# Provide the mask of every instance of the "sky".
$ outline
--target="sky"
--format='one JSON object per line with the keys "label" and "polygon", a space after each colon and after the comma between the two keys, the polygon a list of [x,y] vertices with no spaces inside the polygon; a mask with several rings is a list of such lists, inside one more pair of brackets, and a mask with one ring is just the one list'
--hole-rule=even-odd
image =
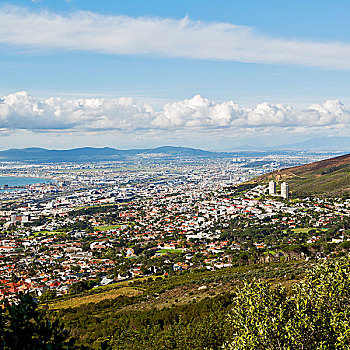
{"label": "sky", "polygon": [[244,0],[179,0],[175,1],[161,0],[96,1],[84,0],[6,0],[0,2],[0,149],[31,147],[57,148],[61,149],[85,146],[127,148],[154,147],[164,145],[188,146],[206,149],[229,150],[241,145],[266,146],[294,143],[320,136],[350,136],[350,24],[348,17],[350,2],[345,0]]}

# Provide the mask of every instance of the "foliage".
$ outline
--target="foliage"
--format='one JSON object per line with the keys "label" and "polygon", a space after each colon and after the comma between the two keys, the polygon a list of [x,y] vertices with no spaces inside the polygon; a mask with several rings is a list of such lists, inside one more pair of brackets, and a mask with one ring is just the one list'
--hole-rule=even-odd
{"label": "foliage", "polygon": [[266,282],[257,282],[247,283],[238,291],[233,300],[233,306],[229,316],[231,326],[236,334],[232,341],[226,343],[226,349],[313,349],[350,349],[350,282],[349,278],[350,272],[350,258],[342,258],[338,260],[330,260],[321,265],[316,266],[303,282],[293,285],[291,292],[281,286],[273,287]]}
{"label": "foliage", "polygon": [[69,334],[67,330],[62,326],[58,320],[52,322],[42,313],[38,311],[37,304],[31,294],[21,294],[18,301],[11,304],[7,302],[4,303],[4,309],[0,308],[0,348],[6,350],[12,350],[16,349],[27,350],[75,349],[72,341],[68,341]]}
{"label": "foliage", "polygon": [[[307,265],[305,261],[299,262],[250,265],[212,271],[204,269],[187,272],[165,278],[159,277],[136,280],[132,282],[133,288],[138,288],[143,291],[143,295],[131,296],[121,295],[113,299],[90,303],[81,304],[76,307],[67,307],[63,309],[49,311],[52,318],[60,318],[76,338],[78,343],[95,349],[103,345],[110,349],[205,349],[203,348],[221,349],[222,344],[233,336],[227,317],[228,312],[232,306],[231,295],[244,278],[290,279],[294,276],[303,274]],[[208,291],[206,295],[212,295],[202,299],[198,286],[208,285]],[[216,285],[221,291],[210,294]],[[97,293],[101,288],[97,288],[92,292]],[[119,288],[107,286],[103,288]],[[220,293],[227,290],[225,294]]]}
{"label": "foliage", "polygon": [[332,173],[336,171],[344,168],[348,168],[348,164],[339,164],[341,165],[325,168],[326,169],[322,170],[321,175],[324,175]]}
{"label": "foliage", "polygon": [[86,345],[93,349],[98,348],[103,344],[107,349],[138,349],[142,350],[163,349],[201,349],[207,348],[219,349],[227,337],[228,325],[226,315],[231,302],[230,295],[219,295],[212,299],[208,298],[196,303],[184,305],[173,305],[169,308],[134,311],[121,311],[120,308],[133,302],[133,298],[121,296],[116,299],[95,304],[87,304],[74,309],[60,310],[58,316],[63,316],[66,324],[70,326],[76,325],[72,333]]}
{"label": "foliage", "polygon": [[39,298],[40,302],[48,302],[54,300],[57,296],[57,295],[56,291],[52,290],[47,290],[46,292],[42,294]]}
{"label": "foliage", "polygon": [[233,187],[232,189],[234,190],[235,194],[236,195],[240,193],[242,193],[255,187],[257,185],[248,183],[244,183]]}
{"label": "foliage", "polygon": [[[143,289],[145,294],[138,296],[121,295],[115,298],[94,303],[83,304],[76,307],[57,310],[48,310],[51,322],[45,317],[43,309],[40,313],[31,295],[20,295],[18,304],[6,304],[4,310],[0,312],[0,349],[78,349],[78,346],[89,349],[131,350],[176,349],[205,349],[210,350],[229,349],[242,350],[247,349],[320,350],[350,349],[350,260],[347,256],[315,264],[301,282],[291,284],[285,276],[305,271],[305,266],[298,262],[245,266],[215,271],[201,271],[182,274],[159,280],[145,279],[132,283]],[[176,297],[181,299],[181,288],[185,289],[189,297],[189,301],[181,303],[174,299],[161,308],[147,307],[147,303],[151,295],[157,299],[161,294],[174,289]],[[217,286],[224,283],[228,291],[197,300],[193,298],[200,285]],[[71,336],[76,338],[77,345],[68,344],[68,333],[57,320],[62,320],[66,328],[71,329]],[[271,276],[279,281],[284,280],[284,284],[271,284]],[[245,278],[245,283],[238,282]]]}
{"label": "foliage", "polygon": [[84,280],[76,282],[71,285],[69,289],[69,293],[72,294],[78,294],[91,289],[95,286],[100,282],[99,279],[94,279],[85,281]]}

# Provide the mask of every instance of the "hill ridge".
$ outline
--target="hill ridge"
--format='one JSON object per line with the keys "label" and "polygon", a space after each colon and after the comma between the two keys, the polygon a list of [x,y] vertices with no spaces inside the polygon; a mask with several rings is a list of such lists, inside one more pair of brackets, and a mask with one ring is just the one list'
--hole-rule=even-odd
{"label": "hill ridge", "polygon": [[349,154],[339,156],[299,166],[284,169],[280,169],[263,175],[252,180],[248,183],[266,183],[270,180],[274,180],[278,182],[285,181],[289,182],[289,188],[291,193],[297,196],[308,195],[315,195],[330,196],[350,194],[350,154]]}

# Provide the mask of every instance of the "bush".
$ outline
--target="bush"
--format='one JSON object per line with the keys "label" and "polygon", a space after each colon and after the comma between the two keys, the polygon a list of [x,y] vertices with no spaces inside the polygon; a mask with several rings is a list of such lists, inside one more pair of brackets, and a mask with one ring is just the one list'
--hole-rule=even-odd
{"label": "bush", "polygon": [[30,294],[23,294],[19,296],[19,302],[10,304],[5,301],[3,310],[0,305],[0,349],[9,350],[17,349],[26,350],[43,350],[54,349],[58,350],[69,349],[75,349],[74,345],[68,341],[69,334],[57,320],[51,323],[43,314],[38,311],[37,304],[34,299]]}
{"label": "bush", "polygon": [[307,350],[322,349],[350,349],[350,279],[350,258],[340,258],[342,259],[328,261],[317,267],[308,275],[304,281],[293,286],[290,292],[282,286],[272,287],[268,282],[259,282],[245,283],[242,289],[238,290],[233,300],[233,306],[229,316],[230,323],[236,336],[225,345],[225,349],[303,349]]}

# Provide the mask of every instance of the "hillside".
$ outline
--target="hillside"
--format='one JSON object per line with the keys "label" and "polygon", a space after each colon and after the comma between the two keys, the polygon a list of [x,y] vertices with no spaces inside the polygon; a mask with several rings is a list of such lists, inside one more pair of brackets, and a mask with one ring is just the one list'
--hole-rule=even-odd
{"label": "hillside", "polygon": [[207,348],[220,350],[224,342],[230,340],[233,336],[228,323],[227,314],[233,306],[233,299],[234,293],[243,283],[247,279],[258,279],[271,281],[273,285],[280,283],[287,287],[298,282],[305,275],[305,271],[313,265],[303,260],[284,263],[261,264],[233,267],[214,271],[202,270],[193,271],[167,277],[159,276],[119,282],[106,286],[93,289],[77,295],[70,294],[60,299],[41,305],[52,319],[59,318],[76,339],[78,344],[86,346],[90,349],[101,349],[100,345],[104,340],[106,349],[140,350],[163,349],[191,349],[198,350]]}
{"label": "hillside", "polygon": [[[87,294],[76,296],[69,295],[63,300],[40,304],[41,311],[52,320],[50,324],[46,318],[41,318],[42,323],[54,325],[55,343],[61,342],[61,349],[152,350],[157,349],[192,350],[249,349],[349,349],[349,323],[345,322],[348,312],[350,263],[349,258],[339,258],[322,262],[304,261],[236,267],[217,271],[200,271],[167,277],[149,278],[123,282],[95,289]],[[24,334],[28,338],[27,342],[42,336],[41,328],[35,329],[32,322],[28,324],[21,321],[21,330],[28,329]],[[19,326],[14,322],[6,322],[9,332],[0,330],[0,339],[11,336],[10,340],[18,342],[18,333],[12,330]],[[62,346],[62,340],[67,340],[67,336],[57,324],[58,318],[66,329],[70,329],[70,346]],[[28,309],[27,304],[23,303],[11,309],[25,317]],[[5,316],[12,321],[10,313],[6,311]],[[45,337],[47,332],[44,327]]]}
{"label": "hillside", "polygon": [[284,169],[272,172],[251,180],[250,183],[266,183],[272,179],[278,182],[287,181],[289,185],[290,193],[296,195],[314,195],[335,196],[339,195],[350,194],[350,154],[345,155],[316,162],[305,165]]}

